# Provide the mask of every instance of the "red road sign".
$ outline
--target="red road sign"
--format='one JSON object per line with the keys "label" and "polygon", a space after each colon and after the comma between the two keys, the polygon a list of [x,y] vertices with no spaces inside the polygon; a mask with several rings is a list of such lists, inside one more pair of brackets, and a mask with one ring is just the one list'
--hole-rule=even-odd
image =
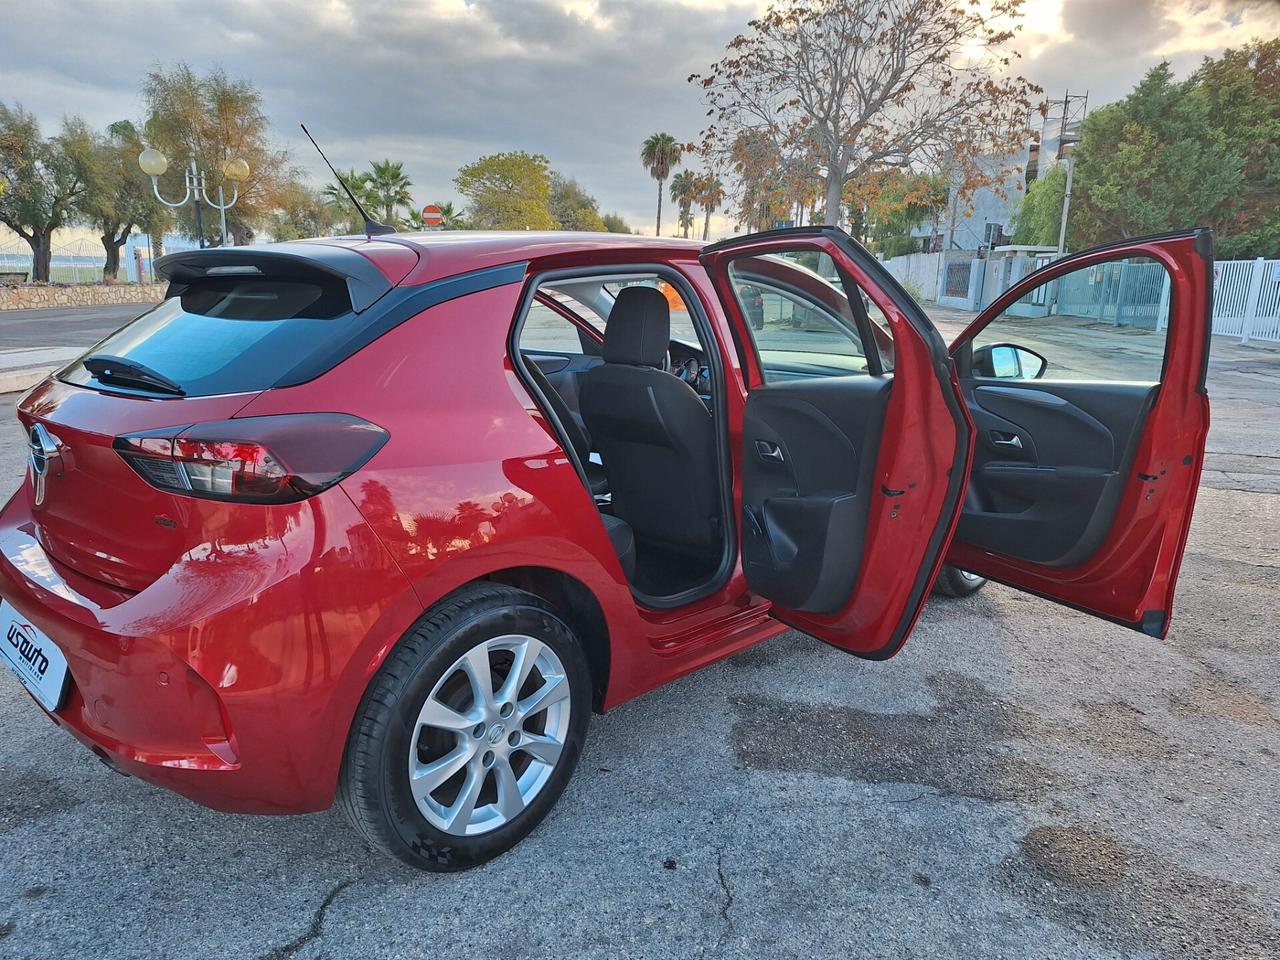
{"label": "red road sign", "polygon": [[440,207],[434,204],[428,204],[422,208],[422,221],[424,226],[429,227],[439,227],[443,221],[443,216]]}

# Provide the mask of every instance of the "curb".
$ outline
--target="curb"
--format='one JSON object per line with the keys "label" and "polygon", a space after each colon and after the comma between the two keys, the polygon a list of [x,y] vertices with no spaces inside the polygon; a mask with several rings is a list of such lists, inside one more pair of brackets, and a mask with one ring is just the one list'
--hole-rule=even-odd
{"label": "curb", "polygon": [[5,394],[17,392],[24,392],[38,383],[55,370],[58,366],[44,366],[40,367],[20,369],[0,370],[0,394]]}

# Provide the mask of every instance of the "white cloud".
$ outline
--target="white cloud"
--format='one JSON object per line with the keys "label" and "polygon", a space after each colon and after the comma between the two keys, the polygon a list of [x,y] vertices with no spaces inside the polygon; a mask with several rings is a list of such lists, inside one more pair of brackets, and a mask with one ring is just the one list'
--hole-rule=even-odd
{"label": "white cloud", "polygon": [[[223,0],[216,4],[175,4],[170,0],[131,0],[127,11],[91,0],[44,0],[25,6],[0,35],[0,100],[21,102],[52,128],[64,114],[78,113],[97,126],[140,113],[138,85],[150,65],[184,59],[199,71],[217,64],[259,86],[276,135],[307,173],[320,180],[324,169],[296,125],[305,120],[338,166],[360,166],[384,156],[405,160],[417,201],[456,199],[451,181],[458,167],[484,154],[511,149],[537,151],[599,198],[602,210],[620,212],[635,226],[652,231],[655,184],[638,162],[639,143],[650,133],[663,129],[683,140],[695,139],[704,121],[702,104],[685,77],[718,59],[728,41],[765,7],[764,0],[334,0]],[[1093,105],[1121,97],[1163,56],[1185,74],[1204,56],[1254,37],[1280,34],[1280,5],[1219,0],[1026,0],[1018,69],[1052,95],[1089,88]],[[727,217],[715,215],[712,234],[732,232]],[[673,225],[671,204],[664,204],[664,220]]]}

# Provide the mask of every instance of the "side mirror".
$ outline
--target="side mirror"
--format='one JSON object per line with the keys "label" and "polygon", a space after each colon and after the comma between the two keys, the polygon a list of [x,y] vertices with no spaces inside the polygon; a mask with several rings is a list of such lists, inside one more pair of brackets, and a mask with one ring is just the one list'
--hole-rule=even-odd
{"label": "side mirror", "polygon": [[997,343],[975,348],[972,353],[972,371],[975,376],[991,378],[1032,380],[1041,378],[1049,365],[1045,357],[1025,347],[1007,343]]}

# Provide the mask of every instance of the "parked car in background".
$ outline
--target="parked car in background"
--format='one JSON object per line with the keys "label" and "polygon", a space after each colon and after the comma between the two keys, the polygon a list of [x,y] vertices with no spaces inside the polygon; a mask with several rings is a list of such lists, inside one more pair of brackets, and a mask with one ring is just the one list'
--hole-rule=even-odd
{"label": "parked car in background", "polygon": [[[546,816],[575,768],[591,716],[792,627],[859,657],[884,660],[901,649],[944,562],[1160,638],[1167,630],[1209,422],[1204,384],[1212,242],[1206,230],[1126,242],[1064,258],[1013,287],[948,348],[919,306],[860,245],[835,228],[800,228],[713,243],[602,234],[449,233],[333,239],[176,253],[157,261],[168,298],[24,395],[17,411],[31,443],[27,479],[0,513],[0,589],[5,659],[49,717],[113,767],[224,811],[300,814],[338,803],[368,842],[417,867],[446,871],[476,865],[513,846]],[[1171,288],[1168,322],[1129,349],[1053,305],[1052,286],[1076,272],[1126,257],[1161,264]],[[1090,342],[1108,344],[1092,372]]]}

